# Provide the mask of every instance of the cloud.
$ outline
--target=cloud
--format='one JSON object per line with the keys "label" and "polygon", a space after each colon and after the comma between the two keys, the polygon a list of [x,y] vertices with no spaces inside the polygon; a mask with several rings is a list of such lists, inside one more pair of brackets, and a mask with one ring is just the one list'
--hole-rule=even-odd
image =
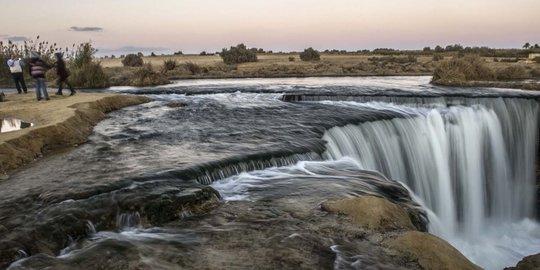
{"label": "cloud", "polygon": [[84,32],[98,32],[103,30],[103,28],[99,27],[83,27],[73,26],[69,28],[71,31]]}
{"label": "cloud", "polygon": [[9,40],[14,42],[25,41],[30,40],[30,38],[23,36],[14,36],[4,35],[0,35],[1,38],[5,40]]}

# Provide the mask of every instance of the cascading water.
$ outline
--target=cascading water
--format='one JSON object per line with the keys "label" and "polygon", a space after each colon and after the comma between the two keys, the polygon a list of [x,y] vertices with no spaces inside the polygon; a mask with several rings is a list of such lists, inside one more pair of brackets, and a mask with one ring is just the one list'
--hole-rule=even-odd
{"label": "cascading water", "polygon": [[[497,237],[505,239],[505,234],[515,234],[517,230],[534,234],[539,232],[535,222],[525,220],[522,228],[515,224],[533,216],[535,192],[535,162],[538,115],[538,103],[533,100],[507,99],[480,99],[476,105],[432,108],[398,108],[405,117],[333,128],[326,133],[324,138],[328,143],[324,158],[337,159],[346,156],[355,158],[363,169],[376,170],[390,178],[406,184],[419,198],[432,214],[430,218],[430,232],[447,239],[472,260],[483,267],[496,269],[514,264],[524,256],[540,252],[540,241],[534,237],[521,244],[518,240],[494,241]],[[506,231],[493,228],[506,225]],[[379,104],[387,109],[393,106]]]}

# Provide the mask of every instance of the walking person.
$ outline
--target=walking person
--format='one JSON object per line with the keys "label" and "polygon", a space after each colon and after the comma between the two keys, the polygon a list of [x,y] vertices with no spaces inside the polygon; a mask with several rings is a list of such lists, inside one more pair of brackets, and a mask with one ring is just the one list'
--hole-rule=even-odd
{"label": "walking person", "polygon": [[57,83],[59,87],[57,93],[56,91],[56,95],[63,95],[62,91],[64,82],[69,87],[70,91],[70,96],[74,95],[76,92],[68,81],[67,78],[68,78],[70,74],[66,67],[65,61],[63,59],[63,54],[59,52],[55,53],[56,60],[56,64],[55,64],[58,77]]}
{"label": "walking person", "polygon": [[7,62],[8,65],[10,69],[18,93],[21,94],[24,90],[24,93],[27,93],[27,88],[24,80],[24,76],[23,72],[24,62],[21,58],[17,58],[15,54],[12,54],[10,59]]}
{"label": "walking person", "polygon": [[42,99],[41,95],[43,91],[44,100],[49,100],[49,98],[45,83],[45,74],[48,68],[53,67],[40,58],[40,54],[37,52],[32,52],[31,54],[30,67],[30,71],[31,75],[34,79],[36,84],[36,98],[38,102]]}

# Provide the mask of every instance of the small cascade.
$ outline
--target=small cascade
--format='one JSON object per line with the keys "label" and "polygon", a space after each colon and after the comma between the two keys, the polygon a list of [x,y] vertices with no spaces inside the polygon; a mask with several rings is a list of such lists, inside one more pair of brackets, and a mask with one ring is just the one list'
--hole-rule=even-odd
{"label": "small cascade", "polygon": [[210,185],[215,181],[239,174],[245,172],[274,167],[288,166],[296,163],[300,161],[317,160],[321,159],[321,155],[315,152],[310,152],[302,154],[293,154],[289,152],[281,153],[267,153],[234,157],[230,158],[202,164],[185,169],[174,171],[168,171],[154,176],[146,177],[146,179],[153,178],[173,177],[179,179],[193,179],[204,185]]}
{"label": "small cascade", "polygon": [[447,239],[457,237],[474,241],[482,237],[483,232],[493,224],[515,223],[535,215],[535,166],[538,118],[538,104],[535,100],[515,99],[485,99],[467,100],[464,106],[441,107],[432,109],[420,108],[403,118],[398,118],[332,128],[322,138],[327,141],[327,150],[322,157],[335,160],[347,156],[356,159],[363,169],[379,171],[391,179],[403,182],[421,199],[426,208],[434,213],[434,220],[430,218],[430,231]]}
{"label": "small cascade", "polygon": [[133,228],[137,228],[141,227],[141,218],[140,213],[136,211],[136,212],[121,213],[117,215],[116,224],[117,228],[120,229]]}

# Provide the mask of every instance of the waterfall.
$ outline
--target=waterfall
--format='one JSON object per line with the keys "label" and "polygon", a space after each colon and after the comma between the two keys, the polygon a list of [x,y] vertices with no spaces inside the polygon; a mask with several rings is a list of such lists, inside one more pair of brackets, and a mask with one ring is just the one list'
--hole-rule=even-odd
{"label": "waterfall", "polygon": [[[436,220],[430,220],[430,232],[447,239],[458,236],[473,241],[482,236],[482,231],[492,224],[519,222],[523,218],[534,217],[536,184],[535,164],[538,121],[538,105],[535,100],[519,99],[484,98],[482,99],[468,99],[466,104],[458,106],[442,106],[435,108],[409,107],[399,110],[405,117],[333,128],[327,131],[323,138],[327,143],[327,150],[322,156],[328,159],[338,159],[345,156],[355,158],[363,169],[379,171],[391,179],[402,182],[412,190],[435,215]],[[380,105],[388,109],[396,105]]]}

